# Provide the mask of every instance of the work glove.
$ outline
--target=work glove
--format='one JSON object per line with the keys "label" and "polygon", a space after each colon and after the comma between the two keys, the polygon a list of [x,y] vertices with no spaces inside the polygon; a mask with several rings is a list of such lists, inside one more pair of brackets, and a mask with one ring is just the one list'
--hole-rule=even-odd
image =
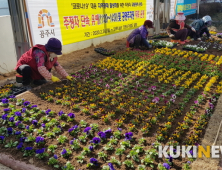
{"label": "work glove", "polygon": [[194,32],[196,32],[195,28],[192,27],[191,30]]}
{"label": "work glove", "polygon": [[172,34],[169,35],[170,38],[174,38],[175,36]]}
{"label": "work glove", "polygon": [[197,38],[198,41],[201,41],[201,38]]}
{"label": "work glove", "polygon": [[66,78],[71,81],[75,80],[76,82],[76,79],[75,78],[71,76],[67,76]]}
{"label": "work glove", "polygon": [[54,76],[52,76],[51,80],[54,82],[59,82],[62,81],[58,78]]}

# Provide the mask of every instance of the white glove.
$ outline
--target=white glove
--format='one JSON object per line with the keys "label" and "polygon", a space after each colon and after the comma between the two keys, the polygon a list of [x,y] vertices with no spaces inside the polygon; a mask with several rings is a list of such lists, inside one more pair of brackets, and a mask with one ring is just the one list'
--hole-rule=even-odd
{"label": "white glove", "polygon": [[201,41],[201,38],[197,38],[197,40]]}
{"label": "white glove", "polygon": [[191,30],[194,32],[196,32],[195,28],[192,27]]}
{"label": "white glove", "polygon": [[172,38],[175,36],[172,34],[170,34],[169,37]]}

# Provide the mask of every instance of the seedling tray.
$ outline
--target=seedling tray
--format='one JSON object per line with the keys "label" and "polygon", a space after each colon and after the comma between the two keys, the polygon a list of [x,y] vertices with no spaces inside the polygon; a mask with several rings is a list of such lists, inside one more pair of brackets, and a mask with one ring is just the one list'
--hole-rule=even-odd
{"label": "seedling tray", "polygon": [[205,51],[200,51],[202,52],[194,50],[184,47],[181,49],[191,51],[201,53],[207,52]]}
{"label": "seedling tray", "polygon": [[115,54],[115,52],[110,51],[104,48],[100,47],[101,48],[95,48],[94,51],[96,51],[96,52],[101,54],[105,56],[110,56]]}

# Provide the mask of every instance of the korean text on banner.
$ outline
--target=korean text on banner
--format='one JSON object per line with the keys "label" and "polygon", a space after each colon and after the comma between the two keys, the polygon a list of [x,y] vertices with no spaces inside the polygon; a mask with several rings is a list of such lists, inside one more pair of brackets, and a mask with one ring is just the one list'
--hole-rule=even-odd
{"label": "korean text on banner", "polygon": [[31,32],[32,36],[33,44],[40,44],[45,45],[47,42],[49,38],[54,37],[58,38],[60,41],[62,40],[61,35],[60,25],[58,13],[57,2],[54,0],[26,0],[27,9]]}
{"label": "korean text on banner", "polygon": [[106,0],[104,4],[104,0],[97,0],[90,2],[90,4],[88,0],[57,0],[58,9],[59,15],[59,19],[61,27],[61,30],[63,45],[69,44],[106,35],[112,34],[136,28],[143,24],[146,19],[146,0],[141,0],[136,2],[133,0],[123,0],[117,3],[113,3],[113,1]]}
{"label": "korean text on banner", "polygon": [[188,15],[195,14],[197,9],[197,0],[177,0],[177,4],[176,13],[177,13],[181,11],[185,12],[184,13],[184,15]]}

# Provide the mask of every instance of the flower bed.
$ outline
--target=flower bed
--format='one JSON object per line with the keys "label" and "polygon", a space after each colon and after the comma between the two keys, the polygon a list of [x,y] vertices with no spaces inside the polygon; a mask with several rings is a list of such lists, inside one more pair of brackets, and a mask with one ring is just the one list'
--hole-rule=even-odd
{"label": "flower bed", "polygon": [[[165,48],[166,49],[157,49],[152,53],[124,51],[116,54],[88,67],[84,67],[76,73],[71,74],[78,80],[64,84],[51,84],[49,92],[42,88],[39,95],[49,109],[43,110],[34,103],[20,99],[1,99],[0,140],[1,151],[9,148],[24,157],[33,158],[48,165],[47,169],[59,168],[64,170],[83,169],[101,169],[106,170],[135,168],[141,170],[151,167],[159,170],[187,168],[194,159],[175,159],[171,157],[159,159],[157,155],[157,146],[162,145],[197,145],[201,140],[220,93],[222,93],[222,84],[220,72],[210,70],[211,65],[215,64],[215,68],[219,69],[222,62],[221,57],[201,54]],[[198,65],[209,66],[208,70],[204,72]],[[56,110],[60,105],[64,106],[62,110]]]}

